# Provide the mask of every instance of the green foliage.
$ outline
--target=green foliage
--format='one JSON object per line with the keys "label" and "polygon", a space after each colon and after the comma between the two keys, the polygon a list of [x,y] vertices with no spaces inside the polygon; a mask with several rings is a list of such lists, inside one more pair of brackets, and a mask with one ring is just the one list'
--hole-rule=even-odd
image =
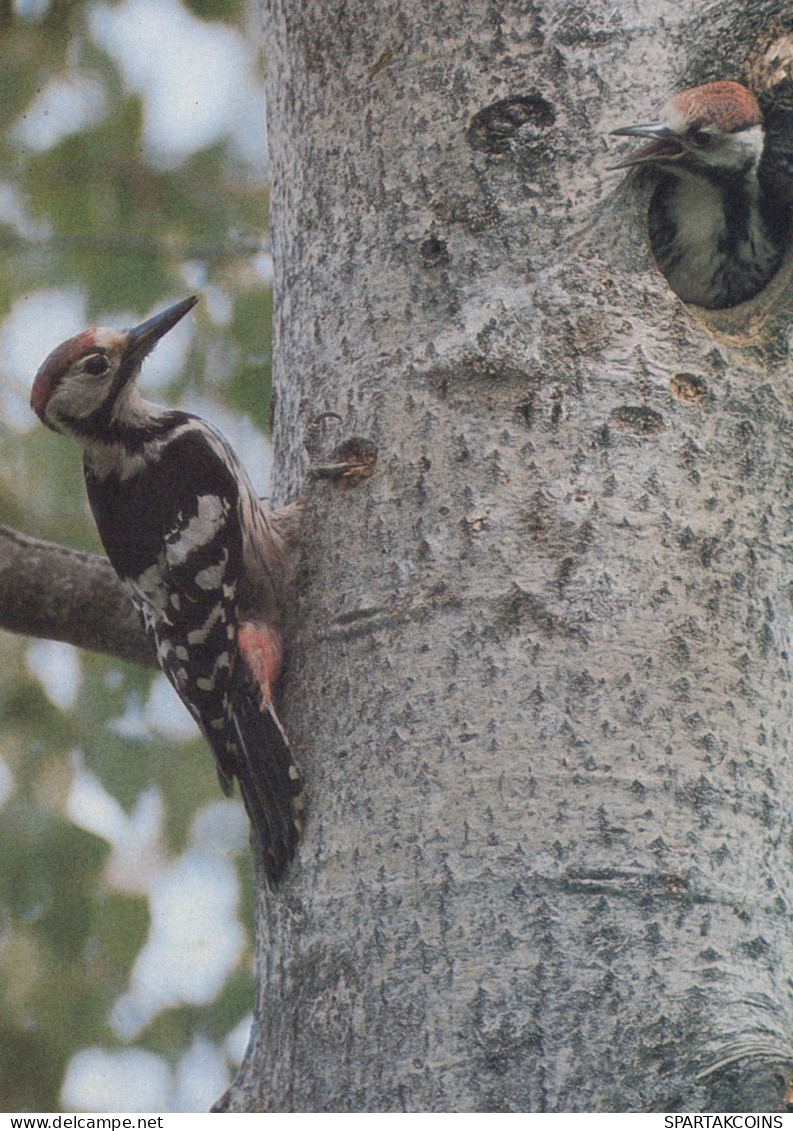
{"label": "green foliage", "polygon": [[[197,392],[267,428],[268,416],[271,300],[270,287],[257,268],[268,204],[266,186],[221,143],[204,149],[173,169],[154,168],[144,160],[141,101],[127,90],[113,62],[88,37],[84,3],[54,0],[40,20],[23,20],[6,4],[0,5],[0,183],[10,184],[24,208],[29,231],[0,211],[0,323],[27,294],[62,287],[83,293],[89,320],[124,311],[141,318],[158,304],[209,286],[226,298],[231,316],[214,324],[206,302],[197,309],[189,365],[156,395],[169,404]],[[174,857],[184,852],[195,811],[220,797],[210,755],[201,739],[179,743],[157,734],[121,736],[114,722],[149,699],[153,673],[96,656],[82,655],[80,687],[72,707],[56,707],[27,667],[28,641],[0,637],[0,755],[14,777],[15,790],[0,808],[0,1110],[56,1111],[66,1066],[77,1050],[93,1044],[110,1049],[123,1046],[108,1022],[113,1003],[128,988],[130,971],[149,930],[148,900],[118,889],[107,879],[108,844],[70,821],[65,804],[75,776],[74,753],[128,814],[149,786],[160,788],[166,810],[164,851]],[[16,425],[0,422],[0,520],[41,537],[96,551],[99,546],[84,498],[79,454],[73,445],[37,426],[22,435]],[[104,119],[41,152],[26,152],[15,143],[13,129],[51,79],[78,71],[103,84],[108,110]],[[206,1007],[173,1008],[158,1015],[135,1043],[165,1056],[172,1066],[199,1032],[220,1043],[252,1006],[253,979],[250,947],[218,999]],[[241,27],[248,16],[244,0],[189,0],[188,7],[199,19]],[[243,912],[249,923],[253,902],[249,860],[242,856]],[[224,363],[208,368],[207,352]]]}

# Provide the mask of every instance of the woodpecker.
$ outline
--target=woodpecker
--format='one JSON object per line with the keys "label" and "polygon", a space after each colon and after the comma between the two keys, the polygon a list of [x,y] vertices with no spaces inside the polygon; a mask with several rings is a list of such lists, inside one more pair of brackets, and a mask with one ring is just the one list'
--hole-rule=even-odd
{"label": "woodpecker", "polygon": [[158,662],[212,748],[221,785],[228,796],[235,778],[260,845],[266,875],[273,883],[280,879],[294,853],[301,828],[304,781],[274,707],[272,693],[282,662],[281,611],[299,523],[299,504],[272,513],[262,506],[246,473],[227,441],[213,426],[191,414],[159,407],[143,399],[136,385],[143,361],[161,338],[190,311],[198,299],[193,295],[127,331],[95,327],[67,340],[50,353],[35,376],[30,405],[45,425],[82,445],[88,499],[106,553],[156,648]]}
{"label": "woodpecker", "polygon": [[712,309],[726,308],[747,300],[763,289],[780,266],[790,227],[789,201],[782,202],[764,177],[765,133],[759,102],[749,90],[735,81],[717,81],[687,89],[675,95],[665,106],[658,121],[624,127],[613,132],[617,135],[649,139],[614,168],[651,165],[658,179],[649,214],[651,246],[657,262],[673,290],[685,301]]}

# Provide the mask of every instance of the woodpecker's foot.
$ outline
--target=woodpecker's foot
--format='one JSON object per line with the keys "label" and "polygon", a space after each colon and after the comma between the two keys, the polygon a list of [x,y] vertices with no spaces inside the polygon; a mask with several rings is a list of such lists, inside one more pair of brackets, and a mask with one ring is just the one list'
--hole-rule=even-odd
{"label": "woodpecker's foot", "polygon": [[277,629],[262,622],[248,621],[240,625],[237,637],[238,648],[260,694],[260,709],[263,713],[271,708],[272,698],[272,688],[280,673],[283,659],[283,643],[281,634]]}
{"label": "woodpecker's foot", "polygon": [[309,476],[315,479],[328,479],[346,487],[355,487],[373,475],[377,458],[377,449],[375,443],[360,437],[353,437],[337,446],[327,463],[310,465]]}

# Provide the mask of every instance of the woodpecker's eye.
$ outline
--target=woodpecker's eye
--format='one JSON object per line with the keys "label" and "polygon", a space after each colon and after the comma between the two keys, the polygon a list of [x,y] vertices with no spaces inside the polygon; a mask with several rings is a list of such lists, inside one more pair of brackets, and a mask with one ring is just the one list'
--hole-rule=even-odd
{"label": "woodpecker's eye", "polygon": [[689,136],[694,143],[699,146],[708,146],[713,140],[713,134],[705,130],[693,128],[690,132]]}
{"label": "woodpecker's eye", "polygon": [[83,363],[83,371],[93,376],[99,376],[105,373],[109,367],[109,363],[106,357],[100,354],[89,356]]}

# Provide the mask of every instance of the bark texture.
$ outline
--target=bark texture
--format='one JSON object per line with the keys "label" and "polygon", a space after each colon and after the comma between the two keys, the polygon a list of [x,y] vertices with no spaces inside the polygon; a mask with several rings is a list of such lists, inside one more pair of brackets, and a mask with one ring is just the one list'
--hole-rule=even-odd
{"label": "bark texture", "polygon": [[305,563],[287,687],[286,723],[310,780],[306,837],[290,879],[259,902],[260,989],[257,1032],[236,1084],[220,1105],[231,1110],[780,1110],[793,1061],[790,689],[791,391],[789,268],[749,306],[715,317],[683,307],[654,267],[646,244],[647,183],[615,171],[611,128],[651,117],[675,89],[719,77],[761,83],[790,66],[784,3],[491,0],[264,0],[276,285],[276,361],[280,494],[293,494],[305,475],[305,450],[357,436],[377,445],[375,476],[348,491],[322,481],[308,489]]}
{"label": "bark texture", "polygon": [[0,525],[0,628],[13,632],[58,640],[148,666],[157,666],[154,648],[144,634],[140,621],[111,566],[106,558],[33,538]]}

